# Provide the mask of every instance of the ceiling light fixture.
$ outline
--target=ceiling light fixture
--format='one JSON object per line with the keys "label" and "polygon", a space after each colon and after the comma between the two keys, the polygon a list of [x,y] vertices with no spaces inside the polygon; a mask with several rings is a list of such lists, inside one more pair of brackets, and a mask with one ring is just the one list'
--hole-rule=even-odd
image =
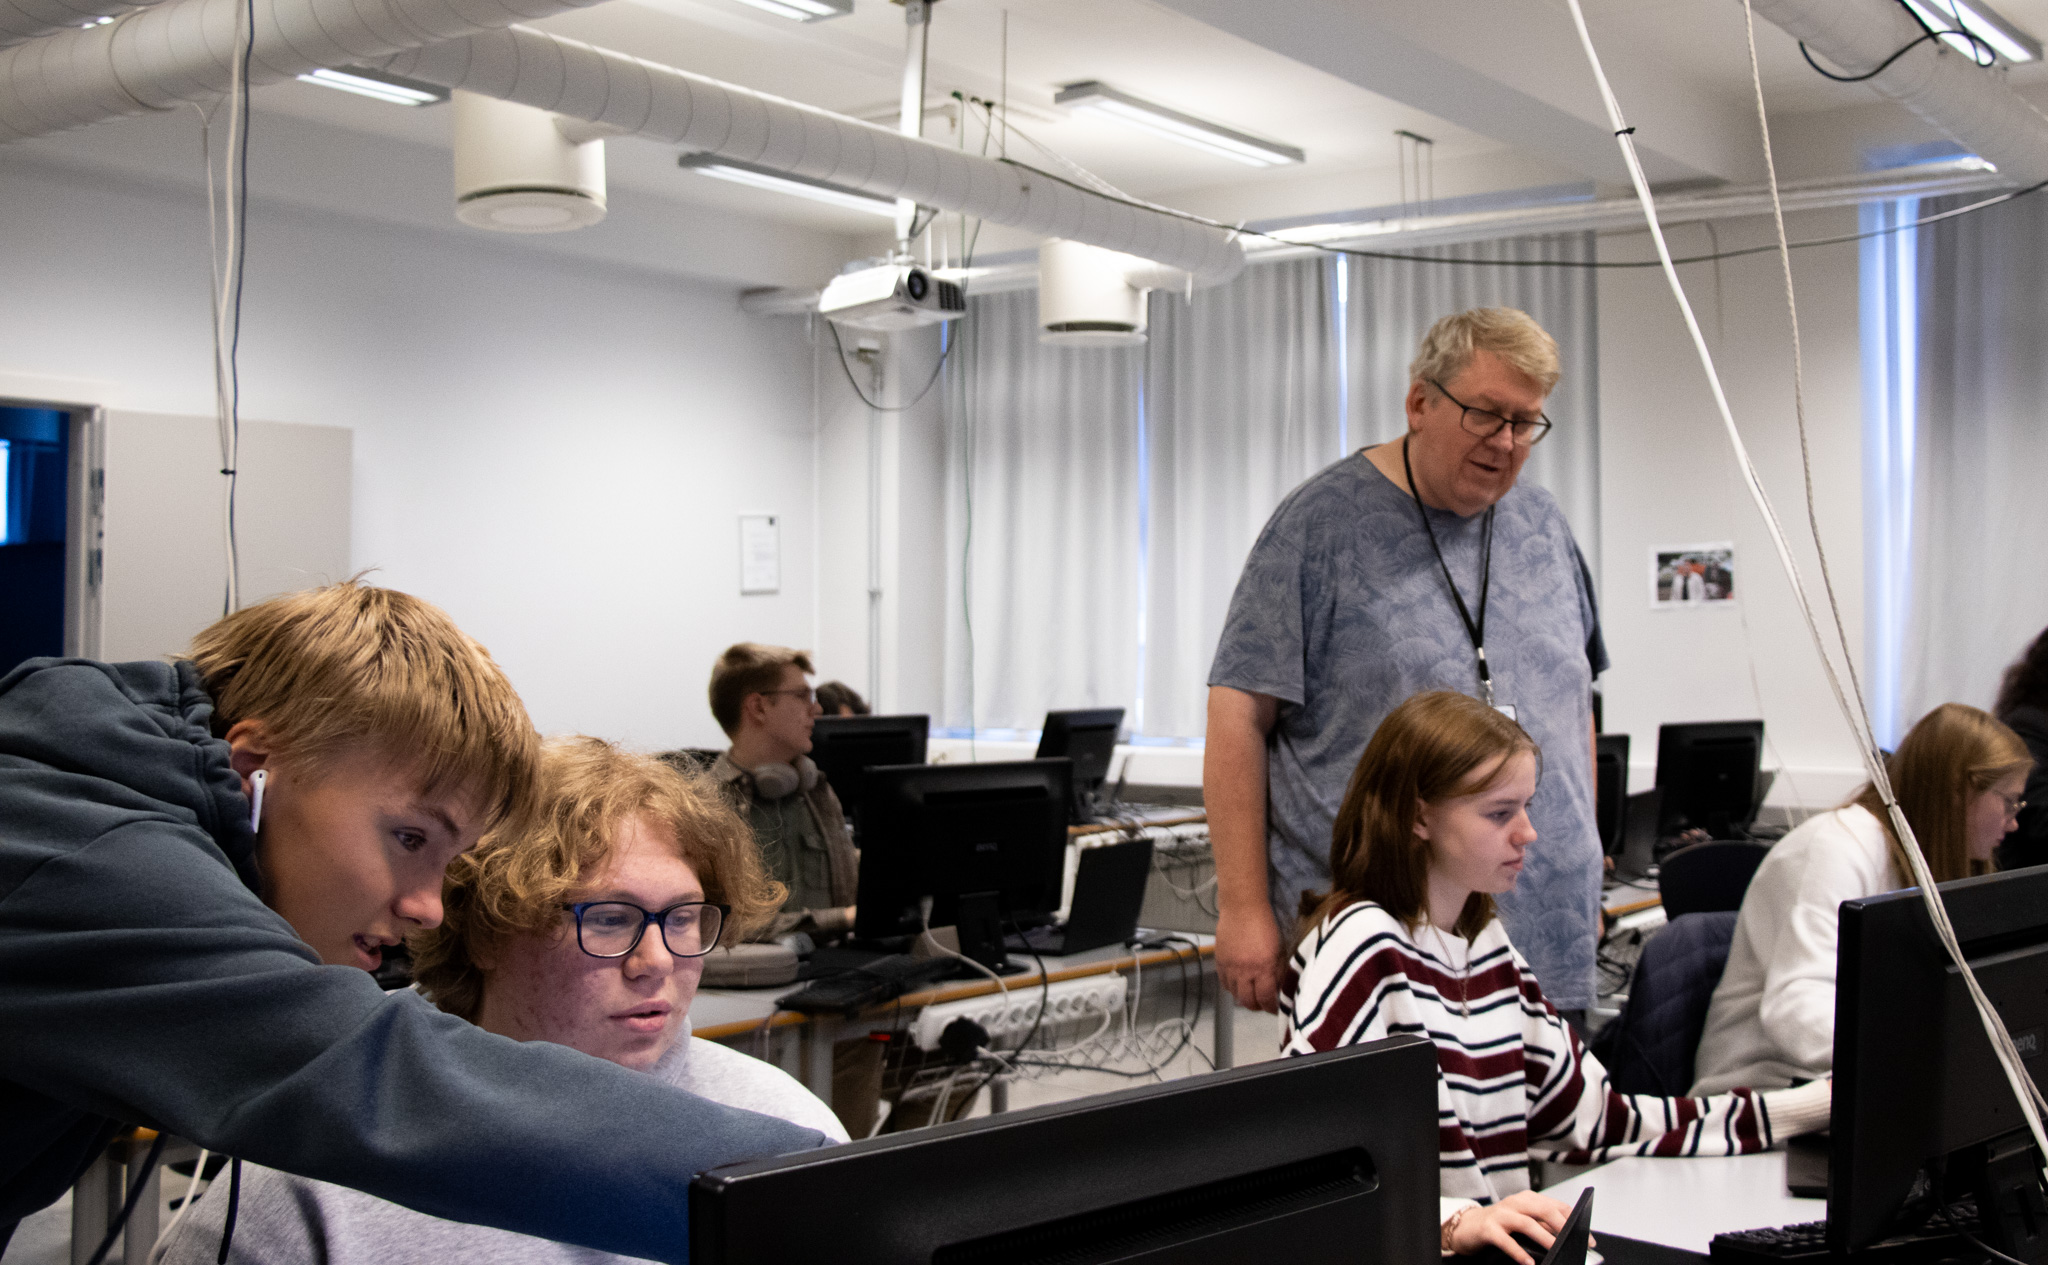
{"label": "ceiling light fixture", "polygon": [[296,77],[301,81],[344,91],[399,105],[420,106],[435,104],[448,99],[448,90],[435,85],[359,68],[351,68],[347,71],[321,68]]}
{"label": "ceiling light fixture", "polygon": [[1301,149],[1258,138],[1131,96],[1092,80],[1063,86],[1054,99],[1057,104],[1130,123],[1177,142],[1251,166],[1264,167],[1303,163],[1306,157]]}
{"label": "ceiling light fixture", "polygon": [[[1975,36],[2010,62],[2018,63],[2042,59],[2043,49],[2038,41],[1978,0],[1906,0],[1906,4],[1931,28],[1959,28]],[[1946,35],[1942,41],[1974,58],[1981,58],[1981,49],[1962,35]]]}
{"label": "ceiling light fixture", "polygon": [[786,18],[802,22],[813,22],[847,15],[852,12],[853,0],[739,0],[743,4]]}
{"label": "ceiling light fixture", "polygon": [[842,186],[757,166],[707,153],[694,153],[679,156],[679,165],[710,177],[787,194],[843,208],[893,218],[897,208],[896,202]]}

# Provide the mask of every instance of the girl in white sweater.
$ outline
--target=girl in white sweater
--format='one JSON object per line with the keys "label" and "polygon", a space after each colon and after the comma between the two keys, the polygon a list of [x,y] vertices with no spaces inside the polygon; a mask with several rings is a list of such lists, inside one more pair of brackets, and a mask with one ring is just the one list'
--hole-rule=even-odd
{"label": "girl in white sweater", "polygon": [[1706,1099],[1621,1094],[1550,1003],[1495,916],[1490,895],[1512,889],[1536,836],[1525,810],[1540,777],[1539,753],[1527,734],[1499,712],[1465,695],[1437,691],[1412,697],[1381,723],[1357,767],[1337,817],[1332,853],[1333,891],[1318,902],[1283,983],[1284,1049],[1299,1055],[1402,1033],[1425,1034],[1437,1045],[1442,1249],[1467,1254],[1491,1244],[1529,1265],[1515,1232],[1548,1245],[1570,1209],[1528,1189],[1531,1156],[1588,1164],[1621,1155],[1723,1155],[1765,1150],[1777,1139],[1827,1124],[1828,1085],[1758,1095],[1746,1090]]}
{"label": "girl in white sweater", "polygon": [[[1838,914],[1840,903],[1912,885],[1909,866],[1874,787],[1866,785],[1848,805],[1805,821],[1770,850],[1744,896],[1728,961],[1712,1000],[1696,1062],[1695,1094],[1713,1094],[1736,1085],[1775,1087],[1828,1076],[1832,1066]],[[1952,703],[1937,707],[1912,728],[1887,766],[1894,791],[1937,883],[1985,872],[2000,840],[2014,827],[2031,758],[2022,740],[2009,728],[1978,708]]]}

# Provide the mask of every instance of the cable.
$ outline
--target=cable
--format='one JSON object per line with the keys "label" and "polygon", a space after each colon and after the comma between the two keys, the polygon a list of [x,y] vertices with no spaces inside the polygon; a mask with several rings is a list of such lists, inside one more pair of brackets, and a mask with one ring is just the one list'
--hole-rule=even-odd
{"label": "cable", "polygon": [[239,1201],[242,1173],[242,1160],[237,1157],[231,1160],[230,1170],[229,1200],[225,1216],[222,1235],[216,1258],[216,1265],[226,1265],[230,1251],[239,1211]]}
{"label": "cable", "polygon": [[937,941],[932,934],[930,923],[932,901],[930,897],[920,899],[919,907],[921,919],[921,937],[924,943],[936,951],[952,957],[982,973],[995,983],[1003,996],[1007,999],[1009,991],[1007,985],[998,973],[982,963]]}
{"label": "cable", "polygon": [[166,1144],[168,1135],[159,1131],[146,1156],[138,1174],[130,1181],[126,1199],[96,1251],[89,1258],[88,1265],[102,1265],[114,1242],[121,1232],[148,1186],[149,1179]]}
{"label": "cable", "polygon": [[1873,79],[1914,48],[1924,43],[1952,36],[1968,41],[1971,46],[1971,60],[1980,67],[1987,68],[1995,64],[1997,57],[1996,51],[1985,41],[1958,25],[1953,28],[1936,29],[1912,5],[1900,0],[1900,6],[1924,33],[1887,57],[1873,69],[1860,75],[1843,75],[1830,72],[1817,63],[1804,42],[1800,42],[1799,48],[1808,65],[1824,77],[1836,82],[1857,83]]}
{"label": "cable", "polygon": [[[1665,258],[1631,261],[1466,259],[1444,256],[1409,254],[1297,241],[1279,235],[1213,219],[1142,200],[1110,196],[1037,167],[1002,157],[999,161],[1112,202],[1243,236],[1269,240],[1284,246],[1349,257],[1452,266],[1621,270],[1664,267]],[[2048,187],[2048,179],[2029,186],[1906,223],[1873,230],[1789,243],[1792,249],[1843,244],[1923,226],[2026,197]],[[1679,266],[1776,251],[1776,244],[1674,258],[1668,261]]]}
{"label": "cable", "polygon": [[199,1152],[185,1196],[172,1220],[159,1237],[163,1240],[168,1240],[188,1213],[197,1197],[197,1191],[204,1177],[205,1168],[210,1152],[203,1147]]}
{"label": "cable", "polygon": [[223,486],[223,544],[226,570],[222,614],[230,614],[240,607],[240,572],[236,514],[239,450],[239,349],[242,321],[243,277],[246,255],[250,105],[250,74],[255,22],[254,0],[246,0],[235,9],[235,52],[228,100],[229,132],[224,171],[226,191],[223,207],[226,232],[225,261],[215,229],[215,196],[210,144],[210,121],[202,110],[202,150],[207,176],[210,239],[213,253],[211,280],[216,404]]}
{"label": "cable", "polygon": [[[1566,0],[1634,187],[1663,269],[1709,381],[1726,434],[1791,585],[1838,706],[1858,744],[1873,785],[1886,806],[1930,919],[1970,992],[1982,1024],[2000,1060],[2042,1159],[2048,1162],[2048,1136],[2041,1119],[2042,1096],[2027,1073],[2001,1018],[1984,993],[1962,951],[1916,839],[1894,794],[1859,695],[1854,705],[1845,693],[1779,519],[1743,443],[1717,371],[1663,235],[1652,194],[1633,145],[1633,129],[1626,124],[1595,49],[1579,0]],[[1753,79],[1758,99],[1762,98],[1761,79],[1752,53]],[[1774,172],[1769,172],[1774,206],[1782,213]],[[1753,15],[1749,0],[1743,0],[1753,42]],[[1792,246],[1781,238],[1778,248],[1782,257]]]}

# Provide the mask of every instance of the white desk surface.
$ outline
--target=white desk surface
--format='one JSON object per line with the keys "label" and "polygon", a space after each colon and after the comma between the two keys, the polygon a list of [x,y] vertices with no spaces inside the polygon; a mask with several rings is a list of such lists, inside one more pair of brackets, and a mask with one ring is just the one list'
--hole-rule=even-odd
{"label": "white desk surface", "polygon": [[1785,1153],[1777,1151],[1743,1156],[1703,1158],[1625,1158],[1608,1163],[1542,1192],[1570,1204],[1589,1186],[1596,1190],[1592,1222],[1594,1235],[1604,1232],[1706,1255],[1712,1236],[1725,1232],[1825,1220],[1826,1200],[1791,1197],[1785,1186]]}
{"label": "white desk surface", "polygon": [[[689,1016],[694,1030],[718,1032],[727,1025],[761,1022],[776,1011],[776,999],[803,986],[799,982],[761,989],[701,989],[692,1003]],[[1092,973],[1130,964],[1136,955],[1119,944],[1075,955],[1044,957],[1047,973],[1057,980],[1069,973]],[[985,980],[956,980],[919,990],[907,1004],[915,1008],[928,993],[938,991],[968,995],[994,992],[996,987]],[[1149,993],[1153,971],[1161,971],[1167,987],[1177,987],[1179,969],[1170,950],[1145,953]],[[1012,960],[1026,965],[1024,971],[1003,978],[1009,989],[1038,988],[1041,979],[1035,958],[1013,953]],[[1213,943],[1213,936],[1172,932],[1204,949]],[[1191,980],[1198,980],[1208,965],[1202,961],[1185,961]],[[1185,944],[1178,949],[1183,960],[1190,958]],[[791,1014],[790,1021],[801,1019]]]}

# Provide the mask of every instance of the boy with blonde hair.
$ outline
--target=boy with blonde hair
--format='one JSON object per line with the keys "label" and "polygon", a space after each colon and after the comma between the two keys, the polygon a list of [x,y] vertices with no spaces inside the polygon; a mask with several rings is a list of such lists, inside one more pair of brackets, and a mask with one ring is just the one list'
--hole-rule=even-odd
{"label": "boy with blonde hair", "polygon": [[385,948],[441,922],[443,870],[493,827],[516,828],[531,815],[538,741],[515,691],[488,653],[433,606],[402,593],[349,582],[277,598],[228,616],[198,636],[188,657],[171,663],[33,659],[0,679],[0,1040],[0,1251],[20,1218],[56,1200],[123,1124],[142,1123],[235,1157],[369,1191],[431,1213],[653,1259],[687,1260],[686,1187],[694,1172],[720,1163],[820,1144],[818,1132],[710,1103],[559,1045],[507,1043],[404,993],[387,997],[370,976]]}

